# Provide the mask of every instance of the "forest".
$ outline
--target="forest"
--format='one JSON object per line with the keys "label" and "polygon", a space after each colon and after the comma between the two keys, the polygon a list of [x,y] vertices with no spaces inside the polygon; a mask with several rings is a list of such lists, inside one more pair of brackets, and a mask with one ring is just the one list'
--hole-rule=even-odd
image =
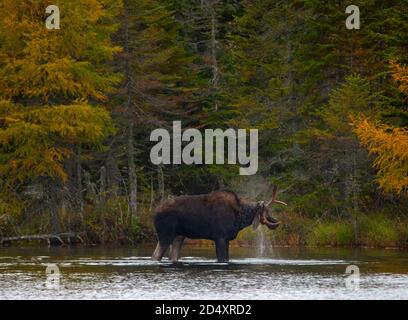
{"label": "forest", "polygon": [[[152,225],[152,210],[163,200],[176,195],[205,193],[226,188],[250,200],[269,199],[273,184],[279,185],[279,198],[290,205],[272,212],[283,224],[270,234],[275,244],[299,246],[307,245],[408,247],[408,0],[292,0],[52,0],[60,11],[60,29],[48,30],[45,25],[49,0],[0,0],[0,237],[46,234],[77,233],[89,244],[132,244],[156,239]],[[188,164],[156,165],[150,161],[150,133],[157,128],[172,129],[173,121],[181,121],[183,128],[208,129],[259,129],[259,167],[256,176],[239,176],[239,165]],[[346,7],[351,4],[360,7],[361,29],[346,29]],[[239,235],[237,244],[251,243],[255,232],[248,230]]]}

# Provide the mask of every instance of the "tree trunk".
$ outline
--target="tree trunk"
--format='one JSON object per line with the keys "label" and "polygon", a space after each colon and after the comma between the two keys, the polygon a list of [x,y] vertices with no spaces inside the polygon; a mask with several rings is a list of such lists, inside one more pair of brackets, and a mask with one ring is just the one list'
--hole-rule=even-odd
{"label": "tree trunk", "polygon": [[129,46],[129,30],[128,7],[128,2],[129,1],[125,0],[124,5],[124,9],[125,21],[124,25],[125,39],[124,48],[126,55],[125,66],[126,88],[127,99],[126,104],[126,108],[128,116],[127,148],[128,164],[128,169],[129,189],[130,193],[129,198],[129,209],[132,216],[137,214],[137,179],[134,155],[134,139],[133,134],[134,124],[133,113],[131,109],[132,103],[132,94],[131,90],[132,84],[132,80],[130,71],[129,60],[130,53]]}
{"label": "tree trunk", "polygon": [[162,166],[159,166],[158,169],[158,181],[160,196],[160,201],[163,201],[164,197],[164,176]]}
{"label": "tree trunk", "polygon": [[108,158],[106,162],[107,172],[107,182],[108,192],[109,196],[115,198],[119,196],[119,185],[121,180],[120,177],[121,176],[117,161],[115,159],[113,154],[115,149],[114,148],[112,144],[111,146],[108,154]]}
{"label": "tree trunk", "polygon": [[154,201],[154,192],[153,179],[153,175],[151,178],[151,182],[150,189],[151,187],[150,202],[150,211],[152,210]]}
{"label": "tree trunk", "polygon": [[60,233],[60,227],[58,213],[58,203],[60,184],[57,182],[53,182],[55,183],[50,183],[49,205],[50,213],[51,230],[52,234],[56,234]]}
{"label": "tree trunk", "polygon": [[356,147],[353,151],[353,181],[352,179],[353,185],[353,208],[354,224],[354,228],[355,244],[358,245],[360,241],[359,238],[360,237],[358,216],[359,210],[358,196],[359,192],[359,188],[358,184],[356,180],[357,164],[356,158],[357,156],[357,151]]}
{"label": "tree trunk", "polygon": [[106,169],[103,165],[100,170],[100,178],[99,197],[99,205],[102,206],[105,204],[106,198]]}
{"label": "tree trunk", "polygon": [[216,5],[218,1],[216,0],[210,0],[207,4],[210,15],[211,33],[210,47],[211,49],[211,57],[213,74],[211,82],[212,86],[212,93],[214,101],[214,110],[218,112],[218,104],[217,97],[219,86],[219,81],[220,77],[217,56],[217,24]]}
{"label": "tree trunk", "polygon": [[[285,14],[285,21],[286,29],[285,33],[286,47],[286,60],[287,74],[285,84],[287,88],[288,96],[287,98],[289,110],[296,112],[295,98],[294,95],[295,93],[293,89],[293,75],[292,68],[293,58],[292,35],[292,28],[290,18]],[[289,6],[290,6],[289,1],[285,1],[285,4],[287,11],[290,11]]]}
{"label": "tree trunk", "polygon": [[129,206],[131,215],[137,215],[137,178],[135,164],[134,153],[133,130],[133,124],[130,120],[128,131],[129,129],[128,136],[128,161],[129,179],[130,199]]}
{"label": "tree trunk", "polygon": [[80,147],[77,148],[76,157],[76,187],[77,191],[76,194],[78,206],[79,214],[82,222],[83,219],[83,207],[84,209],[83,196],[82,174],[81,157],[81,151]]}

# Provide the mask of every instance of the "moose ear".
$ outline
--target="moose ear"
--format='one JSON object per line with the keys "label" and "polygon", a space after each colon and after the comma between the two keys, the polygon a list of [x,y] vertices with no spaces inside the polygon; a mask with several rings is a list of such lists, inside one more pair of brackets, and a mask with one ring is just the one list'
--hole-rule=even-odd
{"label": "moose ear", "polygon": [[254,231],[259,227],[260,221],[260,215],[258,212],[257,215],[256,213],[252,223],[252,227]]}

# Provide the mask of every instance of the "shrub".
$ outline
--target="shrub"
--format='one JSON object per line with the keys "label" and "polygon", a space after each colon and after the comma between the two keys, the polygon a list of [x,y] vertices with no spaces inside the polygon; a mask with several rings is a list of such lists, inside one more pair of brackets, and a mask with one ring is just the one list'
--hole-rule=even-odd
{"label": "shrub", "polygon": [[342,246],[346,246],[353,245],[354,241],[354,235],[353,224],[346,222],[342,222],[321,222],[316,225],[310,233],[307,241],[309,245],[323,245]]}
{"label": "shrub", "polygon": [[375,214],[371,215],[365,215],[361,216],[360,221],[360,241],[362,245],[384,247],[393,246],[397,246],[400,240],[400,236],[398,230],[396,221],[391,219],[387,217],[383,214]]}

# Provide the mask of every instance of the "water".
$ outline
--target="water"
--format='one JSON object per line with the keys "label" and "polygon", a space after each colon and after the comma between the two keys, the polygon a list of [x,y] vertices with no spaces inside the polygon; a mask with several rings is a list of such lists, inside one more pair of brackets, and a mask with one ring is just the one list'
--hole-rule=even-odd
{"label": "water", "polygon": [[263,228],[259,228],[256,234],[256,238],[255,240],[257,251],[257,257],[262,257],[274,255],[273,252],[273,248],[274,248],[272,240],[265,234],[265,229]]}
{"label": "water", "polygon": [[[393,250],[362,250],[322,248],[318,249],[292,248],[275,248],[271,250],[265,250],[260,258],[256,248],[231,248],[231,261],[228,265],[215,263],[214,249],[185,246],[182,252],[183,257],[179,263],[173,264],[166,260],[160,263],[150,261],[149,256],[154,248],[145,246],[136,248],[0,248],[0,299],[7,299],[256,299],[408,299],[408,252]],[[361,272],[359,286],[346,286],[346,276],[345,271],[348,265],[357,265]],[[57,279],[47,280],[46,268],[48,264],[56,264],[60,271],[59,288]]]}

